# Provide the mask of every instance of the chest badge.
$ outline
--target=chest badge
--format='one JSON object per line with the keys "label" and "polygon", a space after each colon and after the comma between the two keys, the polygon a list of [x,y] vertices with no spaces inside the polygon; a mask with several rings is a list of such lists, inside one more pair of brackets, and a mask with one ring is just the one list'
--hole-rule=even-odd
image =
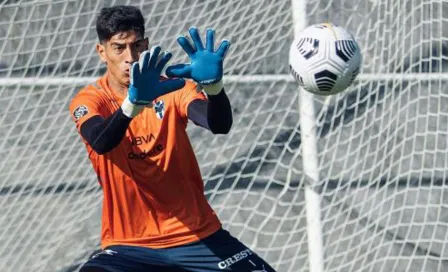
{"label": "chest badge", "polygon": [[154,105],[154,108],[156,115],[159,119],[163,119],[163,118],[165,111],[165,105],[163,100],[158,100],[160,101],[156,101]]}

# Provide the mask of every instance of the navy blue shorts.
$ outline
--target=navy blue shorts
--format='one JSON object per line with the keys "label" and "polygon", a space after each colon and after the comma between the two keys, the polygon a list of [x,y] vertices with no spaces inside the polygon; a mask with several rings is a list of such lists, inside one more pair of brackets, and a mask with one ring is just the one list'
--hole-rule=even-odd
{"label": "navy blue shorts", "polygon": [[170,248],[158,249],[151,249],[142,247],[130,246],[111,246],[92,256],[88,262],[81,268],[80,272],[106,271],[109,272],[145,272],[152,271],[169,272],[192,271],[196,272],[215,271],[268,272],[275,271],[267,263],[228,232],[222,229],[203,240],[185,245]]}

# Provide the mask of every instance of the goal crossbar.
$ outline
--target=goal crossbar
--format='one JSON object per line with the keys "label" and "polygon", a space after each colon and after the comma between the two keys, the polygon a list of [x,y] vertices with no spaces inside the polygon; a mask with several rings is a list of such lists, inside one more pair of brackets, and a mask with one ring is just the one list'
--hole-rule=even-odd
{"label": "goal crossbar", "polygon": [[[73,84],[77,85],[88,84],[96,81],[99,77],[11,77],[9,78],[0,78],[0,86],[11,86],[18,85],[25,86],[48,85],[64,85]],[[438,81],[436,80],[448,81],[448,73],[413,73],[401,74],[397,73],[393,74],[379,73],[378,74],[372,73],[367,74],[360,74],[355,81],[392,81],[396,80],[405,81]],[[229,75],[225,76],[225,82],[239,82],[243,83],[256,82],[294,82],[294,78],[289,74],[261,74],[257,75]]]}

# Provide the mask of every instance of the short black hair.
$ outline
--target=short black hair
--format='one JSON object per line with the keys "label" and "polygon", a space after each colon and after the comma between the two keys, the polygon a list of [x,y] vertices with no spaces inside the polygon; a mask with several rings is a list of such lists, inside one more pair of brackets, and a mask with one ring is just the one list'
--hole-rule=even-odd
{"label": "short black hair", "polygon": [[97,18],[96,25],[97,34],[100,42],[105,42],[109,40],[113,36],[120,32],[132,31],[132,30],[144,37],[145,29],[145,24],[143,16],[139,8],[132,6],[128,6],[120,5],[117,6],[102,8]]}

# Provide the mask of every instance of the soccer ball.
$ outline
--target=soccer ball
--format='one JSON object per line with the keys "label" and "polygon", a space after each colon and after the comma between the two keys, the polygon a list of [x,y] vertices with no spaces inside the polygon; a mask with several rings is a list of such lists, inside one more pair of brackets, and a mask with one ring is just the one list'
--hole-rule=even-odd
{"label": "soccer ball", "polygon": [[355,79],[359,73],[362,61],[362,57],[359,46],[354,38],[348,31],[341,27],[330,24],[317,24],[305,28],[292,43],[289,54],[289,62],[290,70],[297,83],[309,92],[320,95],[332,95],[344,91]]}

